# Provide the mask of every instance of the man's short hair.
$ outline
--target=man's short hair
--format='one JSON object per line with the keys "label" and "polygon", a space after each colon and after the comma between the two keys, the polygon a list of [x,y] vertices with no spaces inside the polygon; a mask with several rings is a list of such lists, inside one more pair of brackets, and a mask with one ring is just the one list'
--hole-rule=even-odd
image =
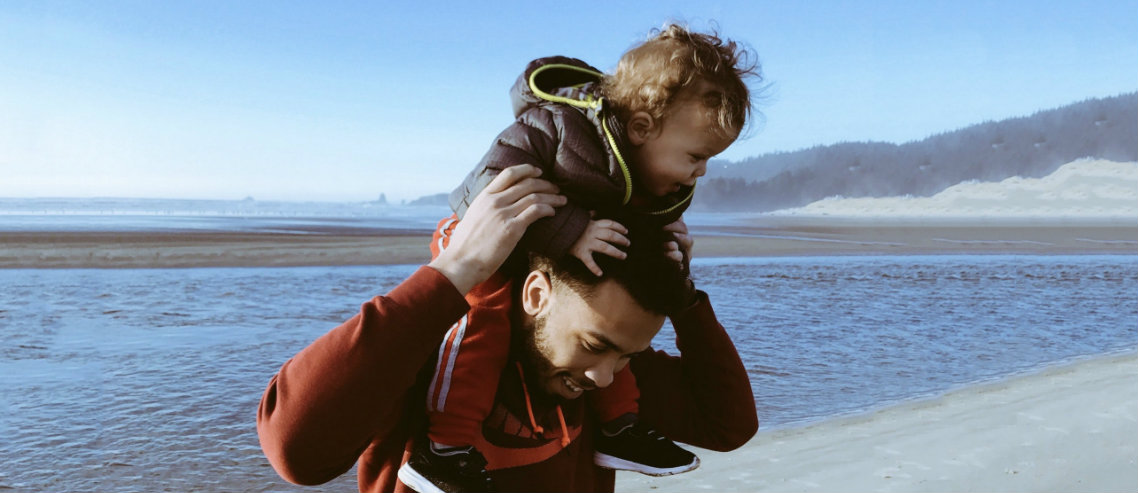
{"label": "man's short hair", "polygon": [[663,231],[658,225],[622,220],[621,223],[629,230],[630,247],[623,248],[628,257],[622,260],[600,253],[594,253],[594,259],[605,275],[597,277],[578,259],[569,255],[556,260],[531,252],[529,258],[529,272],[536,270],[547,273],[553,283],[563,283],[587,301],[591,298],[597,285],[610,279],[620,284],[643,309],[662,315],[668,315],[682,308],[688,297],[690,284],[686,263],[677,262],[666,255],[666,243],[675,239],[670,232]]}

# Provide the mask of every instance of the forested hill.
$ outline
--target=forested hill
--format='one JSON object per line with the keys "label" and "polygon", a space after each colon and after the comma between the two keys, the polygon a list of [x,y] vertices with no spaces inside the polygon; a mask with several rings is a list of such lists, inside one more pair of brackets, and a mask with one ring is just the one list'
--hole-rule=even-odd
{"label": "forested hill", "polygon": [[1065,164],[1080,158],[1089,157],[1125,162],[1138,160],[1138,92],[1107,98],[1089,100],[1019,118],[983,123],[904,144],[872,142],[842,143],[790,152],[768,154],[731,163],[713,162],[706,177],[700,180],[692,210],[735,211],[768,211],[805,205],[827,197],[930,196],[951,186],[967,180],[998,181],[1014,176],[1043,177]]}

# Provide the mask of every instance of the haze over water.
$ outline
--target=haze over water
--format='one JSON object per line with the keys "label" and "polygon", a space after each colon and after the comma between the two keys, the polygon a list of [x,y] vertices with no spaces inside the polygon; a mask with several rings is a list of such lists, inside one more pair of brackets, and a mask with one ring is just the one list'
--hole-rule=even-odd
{"label": "haze over water", "polygon": [[[445,205],[411,206],[369,202],[293,202],[244,200],[11,198],[0,198],[0,231],[227,231],[308,234],[335,233],[375,233],[389,231],[430,231],[451,212]],[[1126,224],[1138,224],[1138,163],[1121,163],[1099,160],[1081,160],[1067,164],[1044,178],[1012,178],[999,182],[967,182],[949,188],[931,197],[828,198],[803,207],[763,214],[687,212],[684,219],[693,226],[730,224],[743,217],[763,216],[820,216],[877,218],[1007,218],[1109,220]]]}

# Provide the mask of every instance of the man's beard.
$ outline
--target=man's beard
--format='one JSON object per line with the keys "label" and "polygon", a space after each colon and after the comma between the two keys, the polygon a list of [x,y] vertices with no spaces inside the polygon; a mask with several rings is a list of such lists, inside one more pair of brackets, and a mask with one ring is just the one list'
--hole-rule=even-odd
{"label": "man's beard", "polygon": [[520,326],[522,330],[513,332],[512,343],[517,359],[523,366],[526,383],[532,391],[538,391],[534,397],[562,403],[565,399],[559,395],[550,392],[548,385],[554,375],[554,367],[547,356],[549,352],[545,330],[547,319],[545,315],[535,317],[521,317],[520,324],[514,326]]}

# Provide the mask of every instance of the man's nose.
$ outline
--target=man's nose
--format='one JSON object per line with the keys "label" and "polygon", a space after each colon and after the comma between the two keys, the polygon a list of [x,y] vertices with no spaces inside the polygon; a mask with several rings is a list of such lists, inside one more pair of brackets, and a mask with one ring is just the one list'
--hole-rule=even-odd
{"label": "man's nose", "polygon": [[605,362],[589,368],[585,372],[585,376],[598,388],[604,388],[609,386],[613,381],[614,369],[615,369],[613,364],[609,362]]}

